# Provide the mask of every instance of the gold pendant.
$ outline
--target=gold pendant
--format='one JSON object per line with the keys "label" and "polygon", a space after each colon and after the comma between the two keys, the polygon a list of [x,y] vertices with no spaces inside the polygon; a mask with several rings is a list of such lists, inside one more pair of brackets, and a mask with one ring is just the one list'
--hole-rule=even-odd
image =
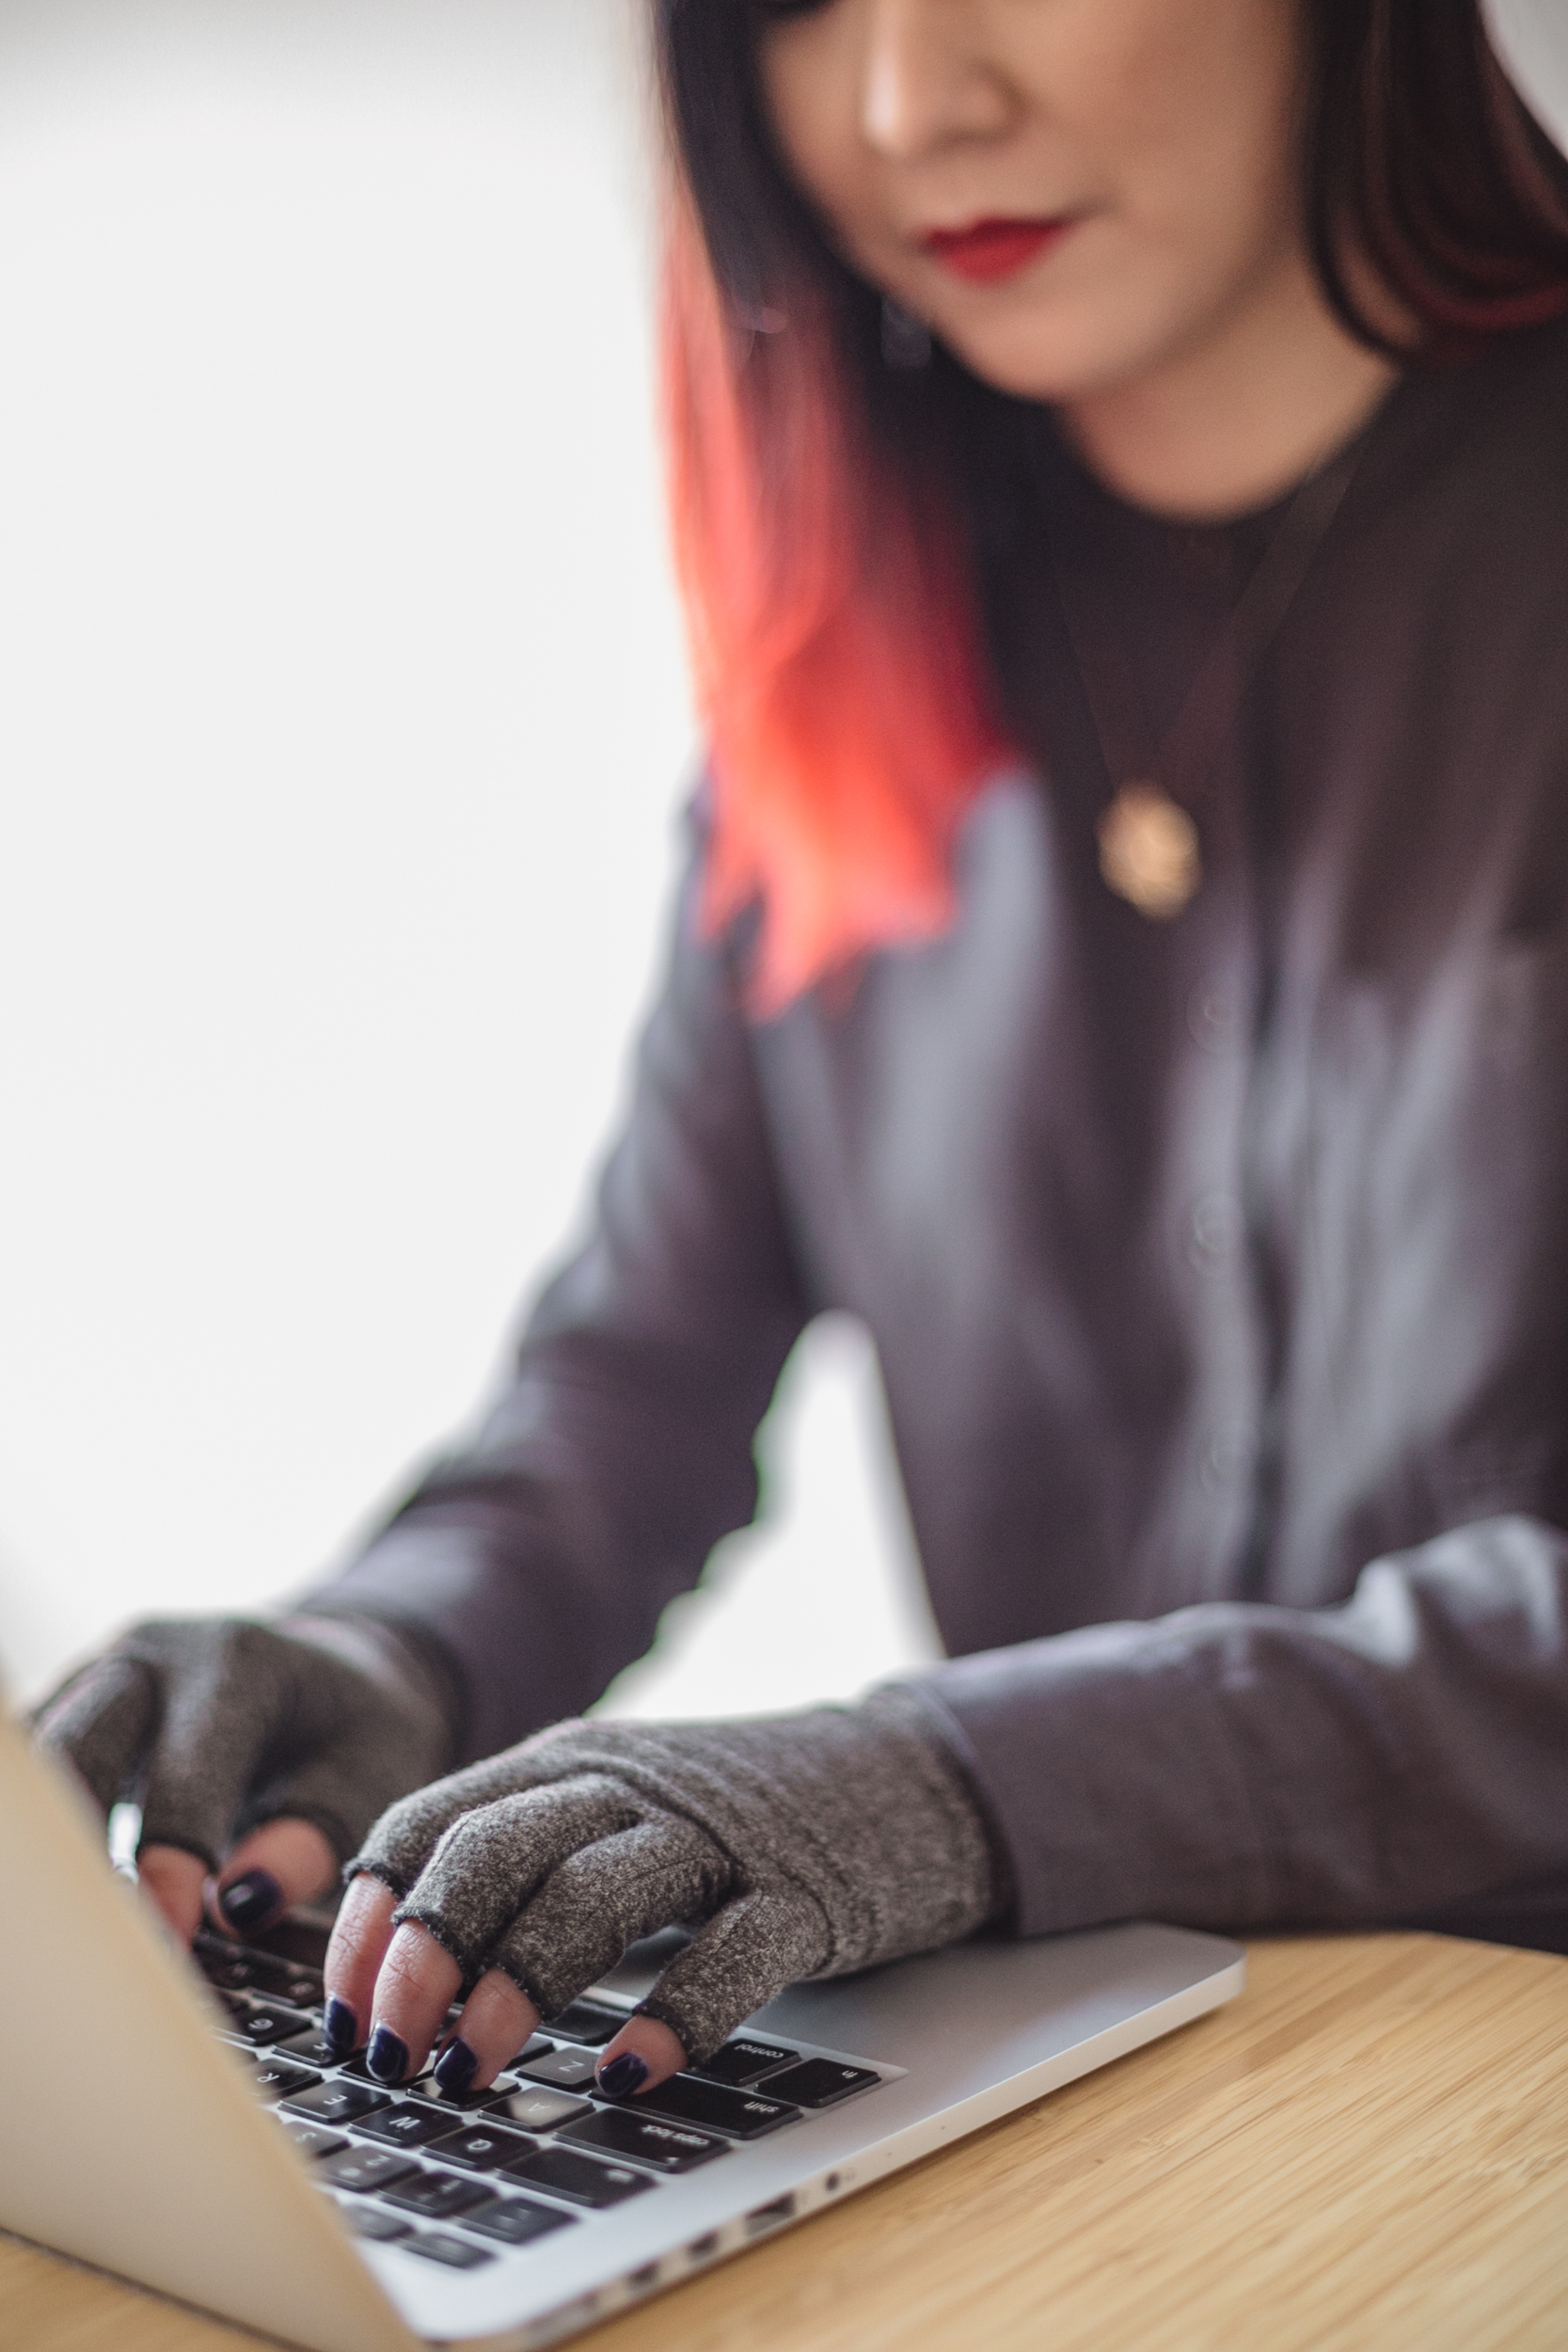
{"label": "gold pendant", "polygon": [[1202,881],[1199,837],[1192,818],[1153,782],[1142,780],[1125,784],[1101,817],[1098,829],[1101,872],[1107,885],[1148,919],[1162,922],[1180,914],[1191,901]]}

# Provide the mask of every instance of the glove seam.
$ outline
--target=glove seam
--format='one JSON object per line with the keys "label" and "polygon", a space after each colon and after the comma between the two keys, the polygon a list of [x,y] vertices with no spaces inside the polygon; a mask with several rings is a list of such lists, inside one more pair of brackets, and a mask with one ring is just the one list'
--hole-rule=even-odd
{"label": "glove seam", "polygon": [[342,1866],[341,1878],[345,1890],[359,1876],[370,1876],[387,1887],[402,1903],[411,1890],[409,1884],[386,1865],[356,1853]]}
{"label": "glove seam", "polygon": [[631,2012],[635,2016],[644,2016],[663,2025],[673,2034],[684,2051],[688,2067],[704,2064],[722,2046],[731,2028],[715,2042],[705,2043],[700,2037],[692,2038],[689,2018],[680,2014],[673,2004],[663,2001],[653,1992]]}
{"label": "glove seam", "polygon": [[906,1712],[902,1726],[937,1766],[943,1781],[943,1804],[966,1809],[969,1821],[977,1827],[990,1865],[991,1900],[984,1925],[1009,1927],[1014,1933],[1018,1908],[1018,1881],[1011,1849],[961,1724],[929,1684],[913,1681],[884,1684],[869,1694],[868,1704],[879,1699],[904,1700],[920,1720],[912,1723]]}
{"label": "glove seam", "polygon": [[[492,1969],[505,1977],[536,2011],[542,2025],[547,2023],[545,2001],[540,1988],[524,1974],[522,1970],[499,1954],[487,1954],[483,1964],[485,1974]],[[550,2015],[560,2014],[560,2010],[551,2010]]]}
{"label": "glove seam", "polygon": [[420,1925],[461,1970],[465,1988],[471,1986],[492,1964],[483,1953],[473,1955],[460,1947],[438,1913],[402,1900],[392,1915],[392,1925],[397,1928],[411,1923]]}

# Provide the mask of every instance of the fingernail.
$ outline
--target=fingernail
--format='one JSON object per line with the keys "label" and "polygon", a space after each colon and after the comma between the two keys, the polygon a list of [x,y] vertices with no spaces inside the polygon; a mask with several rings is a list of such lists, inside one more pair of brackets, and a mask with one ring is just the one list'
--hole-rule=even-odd
{"label": "fingernail", "polygon": [[357,2040],[357,2022],[356,2014],[346,2002],[335,1995],[327,1998],[324,2011],[323,2037],[334,2059],[341,2059],[352,2054]]}
{"label": "fingernail", "polygon": [[227,1886],[219,1896],[219,1907],[226,1921],[239,1933],[247,1934],[260,1930],[285,1906],[283,1888],[270,1872],[257,1867],[245,1873]]}
{"label": "fingernail", "polygon": [[478,2070],[478,2055],[460,2038],[453,2038],[435,2066],[434,2074],[437,2086],[444,2094],[454,2099],[461,2099],[469,2091]]}
{"label": "fingernail", "polygon": [[409,2055],[404,2042],[388,2026],[383,2025],[376,2026],[370,2040],[365,2061],[369,2074],[378,2081],[388,2086],[395,2086],[403,2081],[408,2070]]}
{"label": "fingernail", "polygon": [[611,2098],[623,2098],[632,2095],[647,2081],[650,2070],[646,2062],[632,2051],[623,2051],[599,2069],[597,2079],[599,2089]]}

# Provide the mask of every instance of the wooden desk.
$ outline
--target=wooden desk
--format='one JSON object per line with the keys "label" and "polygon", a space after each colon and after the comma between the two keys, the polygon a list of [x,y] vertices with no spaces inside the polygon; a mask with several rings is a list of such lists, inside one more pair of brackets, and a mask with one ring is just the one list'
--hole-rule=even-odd
{"label": "wooden desk", "polygon": [[[1564,2352],[1568,2344],[1568,1961],[1425,1936],[1264,1940],[1252,1947],[1250,1987],[1237,2003],[580,2340],[591,2352]],[[0,2344],[31,2352],[255,2352],[256,2339],[0,2239]]]}

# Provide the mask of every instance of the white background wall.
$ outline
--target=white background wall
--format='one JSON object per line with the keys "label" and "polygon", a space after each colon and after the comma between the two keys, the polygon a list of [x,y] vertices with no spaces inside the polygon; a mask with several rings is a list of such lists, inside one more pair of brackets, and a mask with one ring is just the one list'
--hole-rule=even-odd
{"label": "white background wall", "polygon": [[[621,0],[8,0],[0,17],[0,1657],[21,1693],[133,1613],[255,1603],[315,1571],[482,1391],[515,1302],[568,1231],[618,1096],[626,1041],[653,973],[691,728],[660,528],[650,413],[649,209],[636,128],[638,68]],[[673,1611],[659,1654],[616,1694],[641,1711],[776,1704],[841,1691],[928,1650],[864,1342],[842,1326],[807,1343],[768,1439],[772,1525],[726,1547],[704,1598]],[[1568,10],[1561,0],[1508,0],[1509,46],[1568,121]]]}
{"label": "white background wall", "polygon": [[[650,413],[649,228],[634,42],[617,0],[7,0],[0,27],[0,1657],[24,1692],[133,1612],[254,1603],[314,1571],[481,1393],[517,1301],[568,1232],[618,1099],[626,1043],[654,971],[692,735],[661,527]],[[623,1704],[707,1708],[848,1690],[930,1639],[897,1576],[897,1520],[878,1503],[877,1390],[863,1342],[844,1328],[816,1336],[771,1444],[775,1491],[803,1489],[779,1537],[732,1546],[718,1581],[743,1586],[705,1628],[701,1606]]]}

